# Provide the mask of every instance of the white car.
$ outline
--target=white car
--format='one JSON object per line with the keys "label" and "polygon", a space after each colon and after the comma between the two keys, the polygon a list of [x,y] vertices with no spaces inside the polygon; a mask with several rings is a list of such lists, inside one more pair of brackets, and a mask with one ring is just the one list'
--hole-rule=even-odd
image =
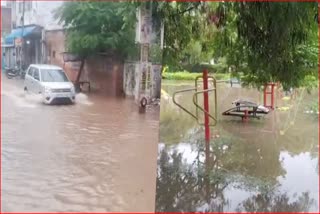
{"label": "white car", "polygon": [[43,95],[42,96],[43,102],[47,104],[59,103],[64,102],[68,102],[75,103],[75,89],[73,84],[67,77],[62,68],[53,65],[31,64],[27,70],[25,77],[24,86],[25,91]]}

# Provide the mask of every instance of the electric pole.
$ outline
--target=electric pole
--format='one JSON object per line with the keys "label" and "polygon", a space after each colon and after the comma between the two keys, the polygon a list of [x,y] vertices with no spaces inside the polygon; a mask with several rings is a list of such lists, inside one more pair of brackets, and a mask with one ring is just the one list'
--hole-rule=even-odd
{"label": "electric pole", "polygon": [[24,51],[24,41],[23,37],[24,33],[24,24],[25,8],[25,0],[23,0],[22,15],[21,19],[22,23],[22,28],[21,43],[20,61],[20,65],[19,66],[21,70],[22,68],[23,61]]}

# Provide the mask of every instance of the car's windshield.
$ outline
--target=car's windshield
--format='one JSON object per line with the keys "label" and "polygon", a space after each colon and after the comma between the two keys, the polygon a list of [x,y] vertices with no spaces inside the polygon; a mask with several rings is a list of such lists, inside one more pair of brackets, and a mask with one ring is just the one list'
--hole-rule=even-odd
{"label": "car's windshield", "polygon": [[42,82],[67,82],[69,81],[67,77],[64,72],[60,69],[41,69],[41,78]]}

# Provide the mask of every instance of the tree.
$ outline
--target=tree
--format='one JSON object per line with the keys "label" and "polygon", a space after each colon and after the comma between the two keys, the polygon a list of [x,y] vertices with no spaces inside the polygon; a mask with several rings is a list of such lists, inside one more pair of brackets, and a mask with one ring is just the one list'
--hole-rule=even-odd
{"label": "tree", "polygon": [[213,58],[224,57],[228,66],[233,69],[232,75],[244,74],[242,82],[258,87],[270,81],[280,81],[284,88],[297,87],[305,84],[308,78],[317,76],[317,57],[318,52],[317,33],[317,23],[315,19],[317,12],[317,4],[313,2],[232,2],[167,2],[155,1],[146,3],[131,1],[129,2],[67,2],[57,11],[57,16],[68,29],[68,36],[67,41],[69,51],[76,53],[84,57],[88,55],[108,50],[119,55],[123,59],[131,53],[136,53],[134,41],[135,36],[134,25],[136,21],[136,8],[143,3],[149,5],[153,12],[153,24],[157,29],[164,23],[165,37],[165,45],[163,53],[163,65],[182,68],[184,64],[192,63],[196,64]]}
{"label": "tree", "polygon": [[225,3],[221,4],[224,9],[225,18],[225,22],[219,33],[216,36],[218,45],[217,48],[221,50],[221,54],[227,56],[227,62],[229,66],[233,66],[235,73],[243,72],[244,76],[243,81],[248,84],[259,86],[271,81],[277,81],[281,82],[284,88],[297,87],[303,85],[305,78],[309,75],[317,76],[317,57],[318,53],[317,34],[317,23],[314,18],[317,13],[317,3],[295,2],[278,3],[274,2],[238,2],[236,3]]}
{"label": "tree", "polygon": [[66,2],[59,8],[55,12],[55,16],[64,26],[67,30],[67,50],[72,53],[80,56],[82,62],[76,83],[78,83],[80,78],[82,69],[84,65],[85,60],[88,56],[98,54],[104,52],[110,52],[124,60],[128,56],[133,54],[136,51],[135,40],[136,5],[128,2],[83,2]]}
{"label": "tree", "polygon": [[271,81],[280,81],[284,88],[304,86],[308,78],[317,76],[318,45],[317,38],[317,2],[230,2],[215,3],[198,1],[181,3],[173,2],[160,2],[156,4],[156,14],[165,24],[165,44],[163,64],[170,66],[180,67],[186,61],[197,63],[212,58],[225,57],[227,65],[232,68],[234,75],[244,74],[242,82],[248,85],[260,86]]}
{"label": "tree", "polygon": [[[162,22],[164,25],[164,41],[165,45],[163,53],[163,64],[172,67],[176,67],[180,68],[182,67],[181,63],[187,61],[192,58],[197,54],[199,55],[199,51],[202,52],[202,45],[200,41],[200,38],[204,31],[202,29],[206,25],[203,19],[202,11],[205,7],[206,3],[201,1],[195,2],[165,2],[157,1],[153,2],[153,6],[154,16],[153,15],[154,24],[159,26]],[[195,41],[196,45],[192,45]],[[190,53],[191,50],[194,53]]]}

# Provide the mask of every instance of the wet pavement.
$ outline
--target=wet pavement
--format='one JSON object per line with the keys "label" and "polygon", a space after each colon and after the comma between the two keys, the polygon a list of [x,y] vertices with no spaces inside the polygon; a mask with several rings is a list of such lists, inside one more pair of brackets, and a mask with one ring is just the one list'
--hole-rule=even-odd
{"label": "wet pavement", "polygon": [[95,212],[122,211],[153,212],[155,206],[156,166],[159,118],[159,109],[155,108],[150,109],[146,114],[139,114],[136,105],[129,99],[103,97],[92,94],[88,96],[84,94],[77,95],[77,103],[73,105],[47,106],[42,104],[37,96],[24,94],[21,80],[9,80],[3,77],[1,94],[2,100],[2,212],[9,212],[54,212],[67,212]]}
{"label": "wet pavement", "polygon": [[[262,104],[262,94],[254,89],[247,89],[237,86],[231,87],[227,84],[218,84],[218,125],[211,128],[211,142],[207,145],[204,139],[204,129],[196,123],[194,119],[173,104],[170,97],[174,91],[194,87],[191,82],[184,82],[162,81],[162,87],[168,94],[162,96],[160,118],[160,142],[158,146],[158,167],[157,180],[156,211],[172,211],[179,212],[183,211],[232,212],[299,212],[304,211],[317,212],[319,207],[318,198],[319,193],[318,136],[318,113],[308,109],[318,101],[318,90],[313,91],[309,94],[306,90],[300,89],[290,97],[285,96],[281,91],[277,91],[276,110],[259,120],[253,119],[246,123],[241,121],[241,118],[227,117],[221,115],[222,112],[232,107],[232,102],[238,98],[248,98]],[[177,96],[177,101],[193,112],[195,108],[192,102],[192,92]],[[211,101],[214,96],[210,95]]]}

